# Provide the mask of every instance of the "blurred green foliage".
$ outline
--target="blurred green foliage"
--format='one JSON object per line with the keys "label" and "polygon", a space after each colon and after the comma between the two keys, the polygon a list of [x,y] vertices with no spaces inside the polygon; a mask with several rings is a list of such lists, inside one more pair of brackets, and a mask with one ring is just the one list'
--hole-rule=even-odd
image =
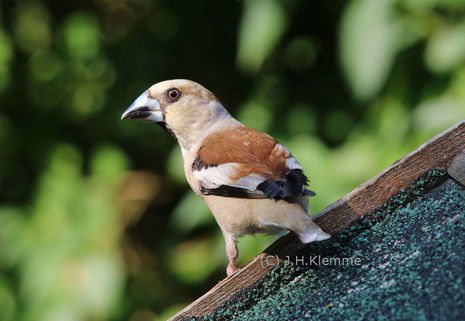
{"label": "blurred green foliage", "polygon": [[[428,139],[465,117],[465,0],[388,0],[314,1],[248,0],[243,2],[142,0],[103,0],[69,1],[11,0],[0,2],[0,320],[144,320],[165,319],[209,289],[224,276],[226,261],[222,236],[206,206],[189,189],[183,175],[179,149],[171,137],[154,125],[118,120],[123,110],[144,90],[157,81],[184,77],[200,82],[215,93],[232,113],[246,125],[268,132],[285,144],[303,165],[318,196],[311,199],[310,210],[314,214]],[[244,264],[273,241],[273,236],[248,236],[240,240],[240,264]]]}

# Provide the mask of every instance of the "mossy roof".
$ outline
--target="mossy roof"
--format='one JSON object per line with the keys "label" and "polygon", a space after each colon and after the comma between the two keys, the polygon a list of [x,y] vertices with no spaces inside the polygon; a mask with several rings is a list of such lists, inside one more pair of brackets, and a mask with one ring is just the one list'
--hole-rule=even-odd
{"label": "mossy roof", "polygon": [[[265,277],[237,293],[208,316],[193,318],[199,320],[290,320],[360,320],[364,319],[385,320],[464,320],[465,313],[465,187],[450,178],[445,172],[432,170],[420,177],[406,188],[393,196],[382,206],[365,215],[350,226],[326,241],[308,245],[287,262],[270,271]],[[318,255],[322,258],[360,258],[360,264],[318,265],[309,259]]]}

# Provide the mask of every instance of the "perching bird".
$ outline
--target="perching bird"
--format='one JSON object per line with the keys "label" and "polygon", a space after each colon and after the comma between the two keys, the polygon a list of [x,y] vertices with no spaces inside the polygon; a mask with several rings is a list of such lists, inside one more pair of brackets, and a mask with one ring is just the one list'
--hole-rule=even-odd
{"label": "perching bird", "polygon": [[245,126],[231,116],[214,95],[200,84],[187,80],[170,80],[155,84],[139,96],[123,114],[121,119],[132,119],[159,124],[178,140],[182,153],[186,179],[195,193],[204,200],[214,216],[224,236],[229,263],[226,270],[228,277],[238,269],[233,264],[239,256],[236,243],[241,235],[253,233],[275,233],[285,230],[294,231],[303,243],[327,239],[331,236],[320,229],[312,220],[308,213],[308,197],[316,194],[306,189],[308,182],[301,166],[288,150],[269,135]]}

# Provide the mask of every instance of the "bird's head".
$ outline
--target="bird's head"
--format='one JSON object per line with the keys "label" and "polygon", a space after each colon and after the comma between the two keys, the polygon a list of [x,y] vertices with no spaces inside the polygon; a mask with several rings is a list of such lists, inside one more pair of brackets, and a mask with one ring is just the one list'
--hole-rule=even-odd
{"label": "bird's head", "polygon": [[209,129],[224,120],[227,122],[232,118],[214,95],[208,90],[199,84],[190,80],[179,79],[160,82],[152,86],[138,97],[123,114],[121,119],[135,119],[141,121],[159,124],[174,136],[179,142],[184,150],[188,150],[191,146],[199,141]]}

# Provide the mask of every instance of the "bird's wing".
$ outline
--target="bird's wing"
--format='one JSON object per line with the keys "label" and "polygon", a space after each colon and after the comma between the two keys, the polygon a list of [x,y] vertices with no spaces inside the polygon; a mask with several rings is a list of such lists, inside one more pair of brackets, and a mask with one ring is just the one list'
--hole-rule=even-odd
{"label": "bird's wing", "polygon": [[264,198],[285,199],[291,197],[316,195],[311,191],[307,190],[308,181],[301,166],[286,148],[271,137],[263,133],[244,126],[240,126],[213,133],[204,140],[192,165],[193,176],[199,181],[199,188],[202,194],[246,198]]}

